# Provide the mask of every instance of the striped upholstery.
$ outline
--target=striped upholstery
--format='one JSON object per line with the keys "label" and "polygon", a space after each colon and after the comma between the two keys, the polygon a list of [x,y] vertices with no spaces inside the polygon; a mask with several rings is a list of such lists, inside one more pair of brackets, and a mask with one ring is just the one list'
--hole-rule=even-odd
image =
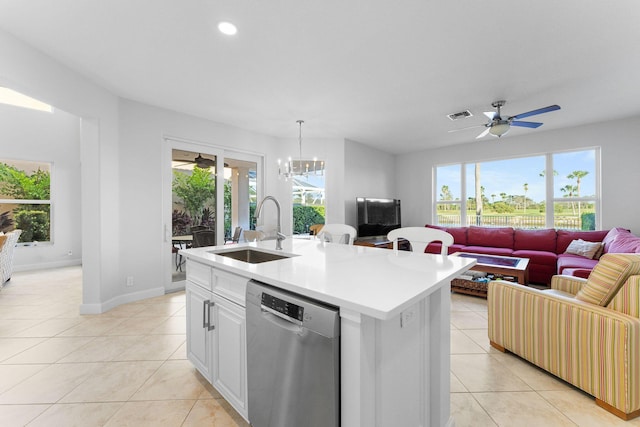
{"label": "striped upholstery", "polygon": [[614,297],[608,307],[612,309],[635,317],[640,318],[640,275],[630,276],[618,293]]}
{"label": "striped upholstery", "polygon": [[564,275],[554,275],[551,280],[551,289],[557,290],[569,293],[569,294],[576,295],[581,288],[583,287],[587,280],[585,279],[572,276]]}
{"label": "striped upholstery", "polygon": [[585,391],[625,414],[637,415],[640,408],[640,320],[617,311],[571,298],[559,296],[509,282],[495,281],[488,284],[488,334],[491,341],[497,344]]}
{"label": "striped upholstery", "polygon": [[640,274],[640,255],[636,254],[605,254],[600,259],[589,276],[587,282],[576,295],[577,299],[597,305],[606,306],[624,283],[630,275]]}

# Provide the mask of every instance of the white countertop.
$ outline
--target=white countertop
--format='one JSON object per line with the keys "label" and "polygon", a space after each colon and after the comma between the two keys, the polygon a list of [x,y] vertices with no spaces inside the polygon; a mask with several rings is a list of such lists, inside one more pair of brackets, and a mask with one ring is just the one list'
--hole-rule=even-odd
{"label": "white countertop", "polygon": [[[439,288],[450,283],[451,279],[461,274],[475,264],[475,260],[466,258],[416,253],[369,247],[324,243],[318,240],[287,239],[283,243],[283,251],[275,251],[275,240],[182,250],[179,252],[186,258],[253,279],[343,308],[384,320],[394,317]],[[245,247],[254,247],[267,252],[298,255],[286,259],[256,264],[251,264],[215,254],[211,251],[231,251]]]}

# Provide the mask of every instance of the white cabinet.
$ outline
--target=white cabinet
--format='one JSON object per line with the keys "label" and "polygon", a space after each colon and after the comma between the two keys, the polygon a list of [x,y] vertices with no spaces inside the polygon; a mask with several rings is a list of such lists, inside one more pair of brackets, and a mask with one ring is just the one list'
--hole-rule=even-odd
{"label": "white cabinet", "polygon": [[199,371],[236,410],[240,414],[246,419],[248,415],[247,403],[246,354],[246,329],[244,295],[248,278],[221,271],[194,261],[187,260],[186,300],[187,320],[187,357]]}
{"label": "white cabinet", "polygon": [[186,300],[187,326],[187,357],[204,377],[211,381],[211,352],[210,347],[211,338],[208,329],[208,320],[210,317],[209,305],[212,298],[212,293],[191,282],[188,281],[185,288]]}
{"label": "white cabinet", "polygon": [[246,395],[247,383],[246,374],[247,370],[246,359],[246,331],[245,308],[214,295],[214,304],[212,312],[212,322],[215,327],[215,331],[212,342],[212,384],[226,399],[235,409],[246,417],[248,412]]}

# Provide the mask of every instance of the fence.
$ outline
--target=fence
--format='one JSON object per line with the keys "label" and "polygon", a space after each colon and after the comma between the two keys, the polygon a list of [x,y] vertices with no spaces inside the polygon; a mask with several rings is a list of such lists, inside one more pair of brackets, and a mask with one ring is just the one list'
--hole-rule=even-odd
{"label": "fence", "polygon": [[[467,215],[466,221],[466,225],[499,227],[507,227],[531,229],[547,228],[544,216],[523,215],[517,216],[493,215],[484,215],[480,216],[472,215]],[[554,219],[554,228],[561,229],[581,229],[581,224],[580,217],[576,216],[556,216]],[[437,224],[443,226],[461,226],[461,219],[460,215],[439,215],[437,217]]]}

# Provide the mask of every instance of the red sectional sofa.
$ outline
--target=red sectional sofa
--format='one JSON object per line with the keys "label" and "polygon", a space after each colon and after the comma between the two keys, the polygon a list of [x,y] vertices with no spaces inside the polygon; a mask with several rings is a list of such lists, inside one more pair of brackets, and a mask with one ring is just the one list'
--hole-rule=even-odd
{"label": "red sectional sofa", "polygon": [[[554,273],[586,278],[599,259],[591,259],[575,254],[565,253],[572,242],[579,239],[589,242],[601,242],[603,246],[603,253],[640,253],[640,239],[624,229],[620,228],[598,231],[578,231],[547,229],[516,229],[509,227],[494,228],[473,226],[467,227],[443,227],[427,224],[426,227],[436,228],[449,232],[454,238],[454,244],[448,249],[449,253],[466,252],[529,258],[529,280],[534,283],[549,284]],[[427,247],[425,253],[440,253],[441,243],[434,242]]]}

